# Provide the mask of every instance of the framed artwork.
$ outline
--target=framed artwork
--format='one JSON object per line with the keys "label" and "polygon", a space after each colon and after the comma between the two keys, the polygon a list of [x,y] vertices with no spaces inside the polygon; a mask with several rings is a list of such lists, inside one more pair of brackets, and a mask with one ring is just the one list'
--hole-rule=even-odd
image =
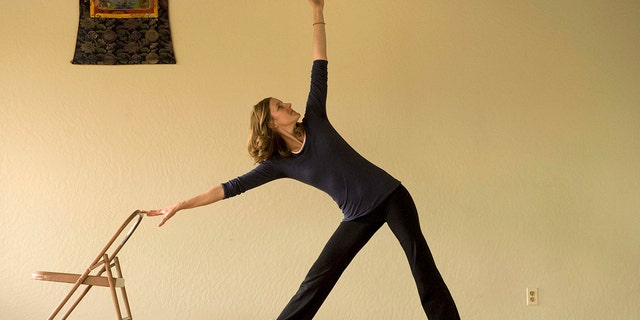
{"label": "framed artwork", "polygon": [[74,55],[72,64],[95,65],[125,65],[158,64],[176,64],[170,28],[168,9],[169,9],[168,0],[79,0],[79,16],[78,31]]}
{"label": "framed artwork", "polygon": [[90,0],[90,16],[93,18],[158,18],[158,0]]}

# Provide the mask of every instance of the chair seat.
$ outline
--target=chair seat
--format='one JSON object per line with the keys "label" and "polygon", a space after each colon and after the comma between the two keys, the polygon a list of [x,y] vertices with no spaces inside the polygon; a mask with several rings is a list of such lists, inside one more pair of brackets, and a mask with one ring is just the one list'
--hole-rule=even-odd
{"label": "chair seat", "polygon": [[[40,271],[36,271],[32,273],[32,279],[37,280],[70,283],[76,283],[81,275],[77,274],[54,272]],[[89,275],[83,282],[82,284],[96,286],[107,287],[111,286],[109,284],[108,278],[103,276],[93,276]],[[115,287],[120,288],[124,287],[124,278],[113,278]]]}

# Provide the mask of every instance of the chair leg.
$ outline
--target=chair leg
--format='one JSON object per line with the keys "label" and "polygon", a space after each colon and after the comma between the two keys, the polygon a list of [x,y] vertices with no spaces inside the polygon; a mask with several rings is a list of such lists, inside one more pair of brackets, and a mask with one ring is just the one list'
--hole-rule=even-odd
{"label": "chair leg", "polygon": [[92,287],[91,285],[88,285],[85,289],[79,296],[74,303],[70,306],[68,310],[63,317],[62,320],[66,320],[74,310],[80,302],[86,295]]}
{"label": "chair leg", "polygon": [[[91,270],[87,269],[77,280],[72,288],[49,317],[49,320],[53,320],[58,314],[65,305],[84,281],[87,277]],[[88,287],[83,294],[74,304],[72,308],[76,306],[89,289]],[[71,311],[69,311],[63,319],[66,319]]]}
{"label": "chair leg", "polygon": [[[124,284],[121,288],[122,298],[123,296],[123,301],[126,311],[128,319],[132,319],[131,311],[130,306],[128,300],[128,296],[127,296],[125,287]],[[123,276],[118,257],[115,257],[115,263],[116,273],[119,278],[124,278]]]}
{"label": "chair leg", "polygon": [[106,271],[110,289],[114,305],[118,318],[118,320],[122,320],[122,315],[121,313],[118,299],[115,286],[115,281],[112,274],[111,269],[107,253],[106,255],[105,253],[104,258]]}
{"label": "chair leg", "polygon": [[[87,294],[89,291],[93,286],[94,285],[88,285],[85,289],[79,296],[74,303],[68,310],[66,314],[63,316],[62,320],[66,320],[74,310],[80,302]],[[87,270],[87,275],[92,270],[98,267],[99,266],[105,264],[103,263],[96,263]],[[102,276],[102,275],[105,271],[106,270],[104,266],[103,266],[99,272],[98,271],[97,276]]]}

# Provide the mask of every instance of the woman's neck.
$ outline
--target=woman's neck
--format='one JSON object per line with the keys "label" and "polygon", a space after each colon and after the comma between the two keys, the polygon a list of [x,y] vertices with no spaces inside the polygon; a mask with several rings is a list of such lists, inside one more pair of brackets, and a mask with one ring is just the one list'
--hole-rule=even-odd
{"label": "woman's neck", "polygon": [[290,151],[294,152],[298,151],[302,148],[306,134],[304,128],[300,125],[296,124],[291,128],[280,130],[278,130],[278,133],[284,141]]}

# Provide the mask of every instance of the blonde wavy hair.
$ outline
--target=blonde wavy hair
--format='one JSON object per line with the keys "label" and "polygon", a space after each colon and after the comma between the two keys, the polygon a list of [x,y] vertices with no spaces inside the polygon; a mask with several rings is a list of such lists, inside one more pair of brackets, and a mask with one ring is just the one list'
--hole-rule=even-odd
{"label": "blonde wavy hair", "polygon": [[[278,133],[271,126],[272,119],[270,109],[270,102],[272,98],[269,97],[262,100],[255,105],[251,114],[250,123],[250,131],[248,143],[248,151],[256,164],[260,163],[272,157],[276,151],[282,157],[288,157],[292,155],[291,151]],[[301,123],[297,123],[295,131],[298,135],[305,131]]]}

